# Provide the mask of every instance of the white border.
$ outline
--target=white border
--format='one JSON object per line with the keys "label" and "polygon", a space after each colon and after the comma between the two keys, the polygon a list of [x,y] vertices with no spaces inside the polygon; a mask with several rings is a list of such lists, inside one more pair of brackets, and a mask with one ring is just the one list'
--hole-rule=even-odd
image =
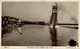
{"label": "white border", "polygon": [[[66,48],[69,48],[69,49],[80,49],[79,47],[80,47],[80,36],[79,35],[80,35],[79,31],[80,32],[80,29],[78,30],[78,38],[79,39],[78,42],[79,42],[79,44],[78,47],[66,47],[66,46],[0,46],[0,49],[5,49],[6,48],[6,49],[12,49],[13,48],[13,49],[15,48],[16,49],[19,48],[19,49],[27,48],[27,49],[38,49],[38,48],[43,49],[44,48],[44,49],[52,49],[53,47],[54,49],[58,49],[59,48],[59,49],[66,49]],[[1,16],[2,16],[2,2],[36,2],[36,1],[40,1],[40,2],[43,1],[43,2],[52,2],[53,1],[55,2],[57,1],[57,2],[73,2],[76,1],[79,2],[79,8],[78,9],[79,11],[78,11],[78,22],[80,24],[80,14],[79,13],[80,13],[80,1],[79,0],[0,0],[0,25],[1,25]],[[1,40],[1,36],[0,36],[0,40]],[[0,29],[1,29],[1,26],[0,26]],[[1,31],[0,31],[0,34],[1,34]],[[79,26],[80,27],[80,25]],[[1,42],[0,42],[1,43]],[[1,44],[0,45],[1,45]]]}

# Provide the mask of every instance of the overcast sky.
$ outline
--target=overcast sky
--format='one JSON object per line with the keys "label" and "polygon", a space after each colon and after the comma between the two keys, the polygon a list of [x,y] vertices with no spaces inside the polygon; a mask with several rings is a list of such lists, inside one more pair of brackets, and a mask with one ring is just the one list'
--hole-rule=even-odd
{"label": "overcast sky", "polygon": [[[37,20],[42,21],[49,22],[51,16],[52,8],[53,4],[54,6],[54,2],[5,2],[3,3],[2,4],[2,15],[5,16],[9,16],[22,18],[22,19],[30,21],[39,21]],[[78,11],[78,6],[77,2],[58,2],[58,8],[59,6],[58,13],[58,22],[64,22],[69,23],[67,22],[72,23],[77,23]]]}

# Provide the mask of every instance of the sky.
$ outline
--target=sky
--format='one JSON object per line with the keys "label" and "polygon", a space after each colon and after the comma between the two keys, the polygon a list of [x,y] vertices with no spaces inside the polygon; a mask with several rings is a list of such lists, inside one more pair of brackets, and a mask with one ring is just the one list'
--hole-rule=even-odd
{"label": "sky", "polygon": [[[2,5],[2,16],[6,16],[19,17],[21,19],[31,21],[42,21],[49,22],[50,20],[50,19],[52,12],[52,6],[56,3],[52,2],[3,2]],[[68,23],[78,23],[78,19],[77,21],[78,17],[78,3],[76,2],[57,2],[58,4],[58,8],[59,6],[58,11],[58,19],[57,17],[58,21],[58,22],[65,23],[63,22]]]}

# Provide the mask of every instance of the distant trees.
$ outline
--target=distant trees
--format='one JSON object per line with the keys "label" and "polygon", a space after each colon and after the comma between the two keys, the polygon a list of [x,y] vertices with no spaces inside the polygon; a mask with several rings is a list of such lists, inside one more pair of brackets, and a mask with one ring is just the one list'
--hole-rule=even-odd
{"label": "distant trees", "polygon": [[6,33],[10,30],[11,30],[10,27],[15,24],[17,24],[17,23],[19,19],[15,17],[6,16],[2,16],[2,35]]}
{"label": "distant trees", "polygon": [[32,22],[30,21],[22,21],[21,23],[25,25],[28,24],[34,24],[41,25],[45,25],[45,22],[43,21]]}

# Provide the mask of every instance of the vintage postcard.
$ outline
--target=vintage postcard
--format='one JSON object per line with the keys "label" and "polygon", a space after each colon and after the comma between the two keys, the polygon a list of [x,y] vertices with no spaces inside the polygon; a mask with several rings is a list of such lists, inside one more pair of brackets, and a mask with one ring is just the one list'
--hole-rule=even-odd
{"label": "vintage postcard", "polygon": [[25,47],[32,48],[37,47],[37,48],[41,47],[43,48],[44,46],[48,48],[61,47],[74,47],[79,48],[79,4],[80,6],[79,1],[68,1],[70,0],[62,1],[53,1],[55,0],[49,1],[20,1],[22,0],[18,1],[8,1],[10,0],[6,1],[4,0],[2,1],[1,2],[1,11],[2,9],[1,14],[1,47],[5,48],[14,47]]}

